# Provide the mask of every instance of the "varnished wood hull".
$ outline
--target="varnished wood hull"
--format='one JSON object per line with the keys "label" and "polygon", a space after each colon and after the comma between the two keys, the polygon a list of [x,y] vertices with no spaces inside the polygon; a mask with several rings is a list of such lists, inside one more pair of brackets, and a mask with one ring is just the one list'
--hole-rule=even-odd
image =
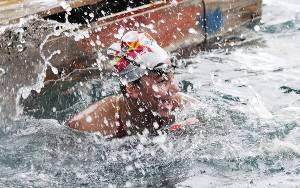
{"label": "varnished wood hull", "polygon": [[[59,35],[51,35],[45,42],[45,36],[36,36],[32,35],[26,42],[26,49],[17,53],[18,55],[11,60],[10,55],[2,51],[0,55],[2,58],[2,65],[8,62],[17,66],[26,60],[30,62],[33,58],[42,63],[47,59],[51,65],[59,69],[57,74],[48,69],[45,80],[58,80],[69,75],[67,79],[79,79],[86,74],[103,71],[111,68],[105,57],[106,48],[113,42],[117,40],[117,35],[127,30],[140,30],[148,32],[156,39],[161,46],[170,51],[174,51],[180,49],[184,49],[190,46],[202,44],[205,46],[206,43],[235,29],[260,17],[261,13],[262,0],[177,0],[176,4],[172,3],[173,1],[168,0],[139,7],[131,10],[125,11],[102,18],[97,21],[81,27],[80,31],[72,31],[79,33],[85,30],[85,36],[77,40],[74,36],[65,36],[69,31],[63,32]],[[39,26],[35,31],[45,32]],[[46,27],[57,27],[55,24],[44,26]],[[52,9],[52,14],[60,11]],[[76,72],[77,74],[70,75],[72,72]],[[31,45],[31,40],[36,43]],[[46,16],[44,12],[40,15]],[[56,29],[50,28],[50,31]],[[59,51],[59,53],[52,54]]]}

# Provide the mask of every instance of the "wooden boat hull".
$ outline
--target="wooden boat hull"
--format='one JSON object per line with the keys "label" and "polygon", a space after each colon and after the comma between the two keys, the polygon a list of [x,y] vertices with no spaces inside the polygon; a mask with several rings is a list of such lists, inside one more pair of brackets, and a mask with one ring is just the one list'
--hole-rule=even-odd
{"label": "wooden boat hull", "polygon": [[[53,73],[52,69],[48,69],[45,81],[58,80],[80,79],[87,74],[94,74],[111,68],[105,56],[107,47],[112,43],[116,41],[121,34],[127,30],[141,30],[150,33],[158,42],[162,46],[169,51],[182,50],[188,47],[201,44],[204,45],[220,36],[224,35],[245,24],[260,18],[261,12],[262,0],[177,0],[175,5],[174,1],[166,0],[151,4],[145,5],[140,7],[101,18],[97,21],[81,27],[80,31],[66,31],[59,34],[59,35],[48,32],[55,30],[56,24],[49,24],[44,27],[38,26],[35,30],[36,33],[42,33],[47,28],[47,35],[40,36],[32,34],[26,41],[26,49],[21,52],[15,52],[18,54],[11,60],[11,53],[4,52],[0,52],[2,59],[2,64],[7,64],[10,60],[10,64],[17,66],[25,61],[29,61],[33,59],[42,63],[44,62],[57,68],[58,72]],[[85,35],[79,39],[75,37],[81,34],[84,29]],[[43,12],[42,16],[46,16]]]}
{"label": "wooden boat hull", "polygon": [[[102,70],[111,68],[107,63],[106,59],[97,56],[98,52],[105,57],[105,52],[107,47],[118,39],[118,35],[127,30],[140,30],[148,32],[159,42],[159,44],[169,51],[184,49],[190,46],[204,44],[234,30],[235,29],[249,22],[253,21],[261,16],[261,0],[204,0],[178,0],[176,6],[169,1],[154,5],[145,6],[142,8],[131,11],[127,11],[107,18],[104,18],[99,21],[92,23],[88,31],[88,37],[76,42],[67,39],[63,36],[52,40],[49,46],[55,46],[55,48],[47,51],[52,51],[57,49],[61,40],[65,40],[69,41],[67,52],[61,54],[60,56],[64,56],[63,61],[59,61],[60,57],[54,58],[51,63],[61,71],[68,72],[78,69],[84,69],[91,68],[91,64],[98,58]],[[60,78],[60,74],[56,75],[49,71],[47,80],[54,80]],[[67,54],[70,50],[74,53],[84,55],[81,57]],[[71,60],[71,63],[65,59]],[[54,45],[55,42],[59,44]]]}

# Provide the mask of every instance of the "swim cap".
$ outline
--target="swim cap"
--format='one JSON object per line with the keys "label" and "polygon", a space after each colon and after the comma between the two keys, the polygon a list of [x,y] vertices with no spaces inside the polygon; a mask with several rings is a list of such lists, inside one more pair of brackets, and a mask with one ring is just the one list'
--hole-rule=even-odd
{"label": "swim cap", "polygon": [[120,43],[114,43],[108,48],[107,52],[109,56],[113,57],[112,65],[115,67],[116,71],[119,75],[120,79],[123,84],[134,81],[140,78],[144,75],[150,70],[163,68],[170,65],[170,58],[167,52],[159,46],[155,40],[148,34],[143,32],[135,31],[130,31],[123,35]]}

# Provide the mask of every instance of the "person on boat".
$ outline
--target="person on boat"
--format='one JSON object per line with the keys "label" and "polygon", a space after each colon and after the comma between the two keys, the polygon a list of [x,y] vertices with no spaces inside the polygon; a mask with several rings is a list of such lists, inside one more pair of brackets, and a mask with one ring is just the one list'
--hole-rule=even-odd
{"label": "person on boat", "polygon": [[174,76],[169,55],[165,50],[160,47],[157,43],[149,34],[137,31],[128,31],[121,39],[121,43],[114,43],[108,50],[108,55],[114,59],[113,64],[120,80],[120,85],[122,94],[114,96],[110,96],[93,104],[67,122],[67,126],[81,131],[98,132],[104,136],[115,137],[121,137],[146,131],[154,133],[163,127],[172,125],[169,130],[174,130],[182,126],[175,123],[174,110],[183,106],[186,101],[185,97],[179,92],[177,85],[174,81]]}

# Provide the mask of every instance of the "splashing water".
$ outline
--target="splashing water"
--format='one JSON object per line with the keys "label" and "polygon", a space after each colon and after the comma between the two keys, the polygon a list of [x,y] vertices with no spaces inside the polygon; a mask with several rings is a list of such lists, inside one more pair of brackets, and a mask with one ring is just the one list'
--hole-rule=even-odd
{"label": "splashing water", "polygon": [[[63,84],[58,83],[49,89],[45,90],[43,95],[29,95],[30,90],[34,89],[38,91],[44,86],[42,82],[47,66],[51,67],[54,74],[56,70],[50,60],[61,52],[55,50],[45,54],[43,50],[43,45],[39,45],[41,62],[37,68],[38,78],[31,79],[23,78],[24,82],[17,87],[15,97],[28,94],[28,99],[23,102],[24,110],[18,120],[5,120],[0,122],[0,187],[36,186],[40,187],[44,186],[65,187],[69,186],[110,187],[144,187],[148,186],[203,187],[293,187],[300,186],[300,98],[299,91],[300,75],[299,55],[300,43],[300,3],[296,0],[281,1],[265,0],[264,13],[262,24],[245,34],[247,39],[240,46],[227,49],[218,49],[200,53],[192,57],[182,60],[191,63],[176,70],[176,78],[188,94],[199,99],[202,102],[177,114],[179,121],[193,116],[201,117],[201,123],[190,127],[183,131],[172,134],[162,134],[156,137],[142,135],[112,140],[104,140],[100,135],[75,132],[62,125],[65,120],[91,103],[118,92],[118,82],[112,77],[88,80],[84,82]],[[78,26],[68,23],[58,25],[63,29],[50,31],[43,35],[45,42],[49,37],[64,34],[79,39],[87,35],[87,31],[77,32]],[[0,78],[10,73],[1,64],[0,69]],[[24,47],[28,45],[25,37]],[[6,101],[9,105],[16,102]]]}

